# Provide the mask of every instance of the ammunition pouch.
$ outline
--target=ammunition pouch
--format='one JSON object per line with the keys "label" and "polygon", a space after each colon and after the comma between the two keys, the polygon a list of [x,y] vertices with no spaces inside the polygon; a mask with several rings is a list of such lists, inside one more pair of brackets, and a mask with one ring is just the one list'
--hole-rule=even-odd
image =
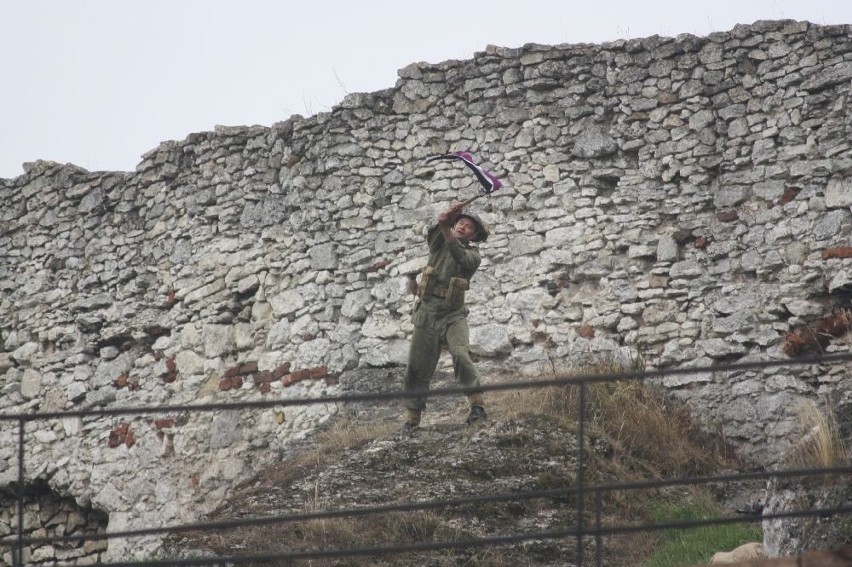
{"label": "ammunition pouch", "polygon": [[432,296],[434,293],[435,287],[437,283],[437,275],[434,268],[431,266],[426,266],[421,273],[421,278],[417,290],[417,296],[422,299]]}
{"label": "ammunition pouch", "polygon": [[467,279],[458,277],[452,277],[446,290],[445,305],[451,309],[459,309],[464,306],[465,296],[465,292],[469,287],[469,283]]}

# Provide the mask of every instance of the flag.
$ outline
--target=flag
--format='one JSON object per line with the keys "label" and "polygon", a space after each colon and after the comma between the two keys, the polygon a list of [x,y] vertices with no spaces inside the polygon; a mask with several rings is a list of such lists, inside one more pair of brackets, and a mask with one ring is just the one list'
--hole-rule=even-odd
{"label": "flag", "polygon": [[472,170],[477,179],[483,187],[482,192],[487,194],[497,190],[502,186],[502,182],[494,175],[475,163],[470,153],[464,151],[452,152],[454,153],[428,158],[427,162],[439,160],[461,160],[466,166]]}

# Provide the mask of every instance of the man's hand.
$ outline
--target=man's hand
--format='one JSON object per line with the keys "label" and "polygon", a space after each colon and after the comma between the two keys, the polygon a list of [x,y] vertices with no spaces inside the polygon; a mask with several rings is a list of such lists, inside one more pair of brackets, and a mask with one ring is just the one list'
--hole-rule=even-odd
{"label": "man's hand", "polygon": [[455,223],[460,213],[464,206],[464,204],[458,200],[454,200],[449,209],[440,213],[437,218],[439,226],[446,227],[452,227]]}

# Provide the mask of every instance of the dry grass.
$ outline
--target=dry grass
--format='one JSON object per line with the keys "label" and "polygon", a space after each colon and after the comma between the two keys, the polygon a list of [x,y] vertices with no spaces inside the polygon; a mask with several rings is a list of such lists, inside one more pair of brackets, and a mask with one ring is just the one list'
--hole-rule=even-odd
{"label": "dry grass", "polygon": [[336,458],[341,452],[360,447],[377,438],[386,436],[400,427],[398,422],[366,422],[343,419],[335,422],[327,429],[316,435],[316,443],[324,448],[323,453]]}
{"label": "dry grass", "polygon": [[801,438],[787,456],[787,465],[793,468],[831,468],[845,465],[848,461],[846,450],[832,405],[826,401],[822,410],[816,402],[810,401],[801,406],[798,413]]}
{"label": "dry grass", "polygon": [[[244,530],[229,537],[227,541],[240,541],[240,546],[257,554],[270,554],[281,553],[282,549],[300,550],[305,552],[376,547],[386,547],[391,545],[438,541],[450,542],[465,536],[461,531],[448,526],[445,518],[428,511],[374,515],[368,518],[334,518],[291,523],[284,528],[280,526],[258,527]],[[281,560],[264,563],[265,567],[273,566],[278,567],[302,565],[314,567],[364,566],[378,563],[378,557],[363,556],[347,558],[322,558],[295,560]],[[381,564],[389,566],[409,565],[413,557],[409,555],[387,555],[381,558]],[[224,555],[238,551],[228,547],[224,538],[211,543],[211,549]]]}
{"label": "dry grass", "polygon": [[[635,380],[587,384],[585,396],[585,426],[587,435],[598,456],[607,461],[606,468],[610,474],[624,480],[628,478],[657,478],[669,476],[688,476],[716,470],[724,464],[728,449],[719,437],[705,433],[692,421],[686,407],[667,398],[663,392]],[[580,391],[579,384],[534,390],[525,390],[495,394],[489,400],[489,405],[499,407],[495,412],[514,417],[544,414],[561,422],[564,427],[575,428],[580,414],[579,401]]]}

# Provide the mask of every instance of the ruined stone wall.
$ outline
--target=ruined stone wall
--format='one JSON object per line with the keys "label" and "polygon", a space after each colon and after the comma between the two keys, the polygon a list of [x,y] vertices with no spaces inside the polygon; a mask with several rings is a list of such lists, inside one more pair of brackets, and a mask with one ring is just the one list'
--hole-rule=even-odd
{"label": "ruined stone wall", "polygon": [[[105,514],[78,506],[71,498],[58,498],[50,488],[39,482],[32,485],[25,493],[23,523],[25,538],[51,538],[56,537],[71,538],[105,533],[108,518]],[[25,565],[94,565],[101,559],[101,555],[107,548],[107,541],[102,539],[83,540],[71,539],[67,541],[46,543],[24,546],[22,558]],[[0,565],[14,565],[13,547],[17,539],[18,527],[18,495],[0,492],[0,536],[5,546],[0,551]]]}
{"label": "ruined stone wall", "polygon": [[[412,302],[405,285],[425,259],[424,232],[442,207],[477,190],[467,172],[451,165],[426,166],[425,157],[466,149],[507,185],[477,203],[493,230],[469,293],[472,348],[490,379],[536,375],[602,356],[642,360],[648,367],[684,367],[722,362],[784,359],[814,346],[789,347],[787,335],[847,307],[852,278],[852,167],[849,106],[852,75],[852,28],[783,21],[758,23],[705,37],[650,38],[595,45],[491,47],[469,60],[407,66],[393,89],[349,96],[330,112],[267,126],[223,127],[166,143],[145,155],[134,173],[92,172],[42,161],[26,165],[24,176],[0,181],[0,412],[11,413],[322,396],[336,391],[335,379],[348,369],[402,365],[406,359]],[[109,515],[110,531],[194,520],[216,505],[233,485],[275,460],[280,449],[336,413],[333,404],[228,412],[73,418],[27,423],[27,479],[47,481],[54,491]],[[765,371],[684,375],[663,380],[710,427],[721,429],[756,459],[770,465],[791,442],[798,402],[824,394],[850,395],[848,369],[788,366]],[[0,485],[16,480],[15,423],[1,422]],[[111,542],[106,557],[148,556],[157,539]],[[844,340],[830,340],[818,348],[849,350]]]}

